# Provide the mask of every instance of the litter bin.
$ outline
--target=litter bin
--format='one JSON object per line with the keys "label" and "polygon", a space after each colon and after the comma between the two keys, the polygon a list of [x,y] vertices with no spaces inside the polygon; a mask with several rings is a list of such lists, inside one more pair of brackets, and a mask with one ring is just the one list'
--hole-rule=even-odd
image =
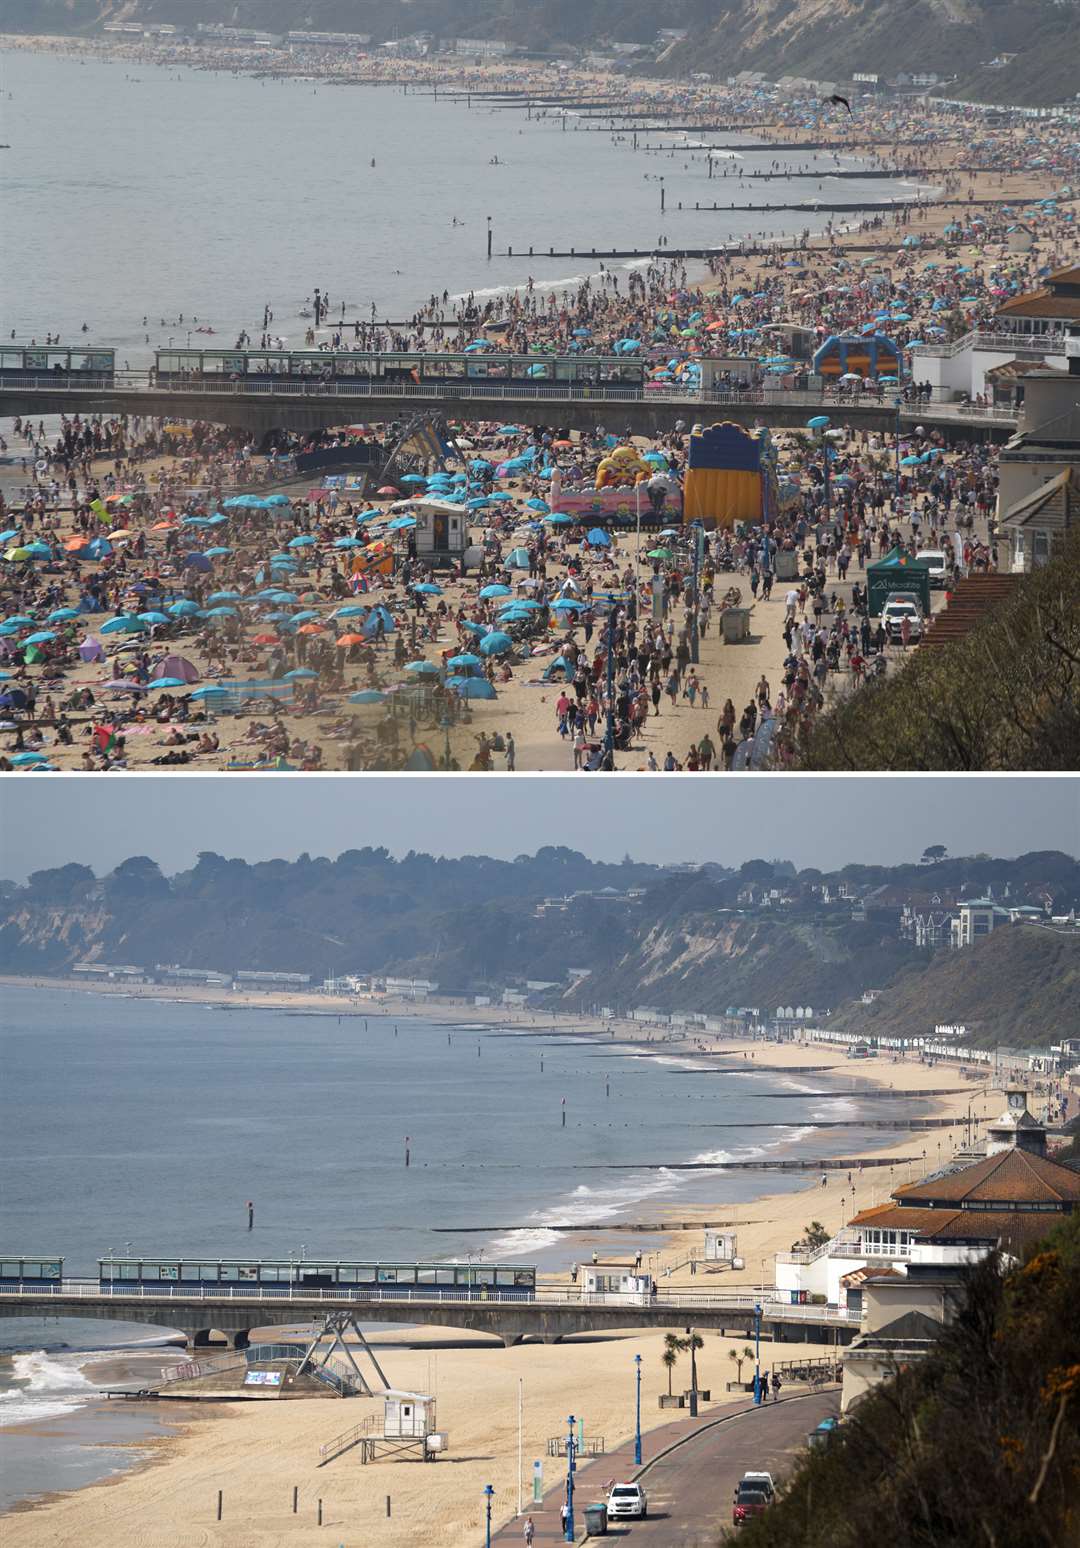
{"label": "litter bin", "polygon": [[585,1510],[585,1527],[589,1537],[607,1535],[607,1514],[606,1505],[601,1503],[586,1505]]}
{"label": "litter bin", "polygon": [[746,641],[749,635],[749,623],[751,610],[747,608],[730,607],[725,609],[721,615],[722,630],[724,643],[741,643]]}
{"label": "litter bin", "polygon": [[778,550],[774,556],[775,576],[778,581],[788,581],[798,578],[798,556],[795,551],[787,550]]}

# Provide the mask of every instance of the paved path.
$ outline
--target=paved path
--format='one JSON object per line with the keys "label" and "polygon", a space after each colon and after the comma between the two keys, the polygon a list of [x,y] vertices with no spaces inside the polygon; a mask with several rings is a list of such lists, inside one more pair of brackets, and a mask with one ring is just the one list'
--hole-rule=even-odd
{"label": "paved path", "polygon": [[[578,1543],[584,1541],[584,1505],[605,1499],[608,1480],[632,1481],[638,1475],[649,1498],[649,1517],[644,1521],[621,1521],[609,1526],[608,1537],[632,1539],[635,1548],[712,1548],[720,1529],[730,1526],[730,1506],[736,1483],[747,1469],[764,1469],[782,1475],[821,1418],[838,1413],[840,1392],[833,1388],[828,1392],[788,1398],[756,1409],[751,1400],[712,1410],[708,1418],[683,1418],[643,1436],[644,1468],[634,1468],[632,1440],[579,1470],[574,1493]],[[564,1462],[546,1459],[547,1475],[560,1468],[559,1482],[531,1512],[535,1528],[534,1548],[551,1548],[563,1542],[559,1512],[565,1496]],[[509,1521],[492,1539],[497,1548],[523,1548],[523,1518]]]}

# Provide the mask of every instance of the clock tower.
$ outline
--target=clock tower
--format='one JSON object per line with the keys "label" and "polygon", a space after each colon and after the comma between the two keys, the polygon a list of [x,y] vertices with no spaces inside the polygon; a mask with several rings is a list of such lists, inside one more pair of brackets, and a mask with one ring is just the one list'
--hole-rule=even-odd
{"label": "clock tower", "polygon": [[987,1156],[1012,1148],[1020,1149],[1043,1157],[1046,1153],[1046,1128],[1028,1111],[1026,1088],[1009,1086],[1006,1090],[1006,1109],[999,1119],[986,1127],[986,1152]]}

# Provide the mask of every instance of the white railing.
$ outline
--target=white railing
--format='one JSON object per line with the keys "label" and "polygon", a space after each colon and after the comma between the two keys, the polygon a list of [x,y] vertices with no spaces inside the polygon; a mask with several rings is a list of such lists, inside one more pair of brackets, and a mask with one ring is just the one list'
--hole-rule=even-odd
{"label": "white railing", "polygon": [[1042,335],[985,330],[972,330],[958,339],[939,343],[926,343],[919,345],[913,353],[920,358],[951,358],[970,348],[1018,353],[1032,353],[1038,355],[1062,353],[1064,349],[1065,335],[1059,333]]}

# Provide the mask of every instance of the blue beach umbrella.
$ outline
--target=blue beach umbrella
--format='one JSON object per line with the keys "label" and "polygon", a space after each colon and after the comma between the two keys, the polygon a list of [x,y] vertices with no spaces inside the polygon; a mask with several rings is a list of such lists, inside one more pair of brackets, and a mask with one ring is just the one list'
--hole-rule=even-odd
{"label": "blue beach umbrella", "polygon": [[187,617],[196,616],[200,610],[197,603],[189,599],[181,599],[169,605],[167,612],[175,617]]}
{"label": "blue beach umbrella", "polygon": [[194,700],[206,700],[223,698],[228,696],[229,690],[219,685],[207,685],[194,691],[190,696]]}
{"label": "blue beach umbrella", "polygon": [[416,676],[424,676],[439,675],[440,668],[435,663],[425,660],[420,660],[406,664],[405,671]]}
{"label": "blue beach umbrella", "polygon": [[513,642],[510,636],[500,631],[492,631],[481,639],[478,647],[481,653],[486,656],[499,655],[513,649]]}
{"label": "blue beach umbrella", "polygon": [[53,640],[57,637],[55,631],[45,630],[36,632],[28,637],[23,643],[26,645],[36,645],[46,643]]}
{"label": "blue beach umbrella", "polygon": [[367,704],[386,703],[387,695],[376,690],[368,689],[349,695],[348,702],[355,704]]}
{"label": "blue beach umbrella", "polygon": [[148,685],[148,689],[162,689],[187,686],[183,680],[172,677],[161,677],[150,681]]}
{"label": "blue beach umbrella", "polygon": [[316,680],[318,677],[318,673],[312,670],[304,668],[296,668],[284,674],[285,680]]}
{"label": "blue beach umbrella", "polygon": [[479,657],[469,652],[465,652],[448,659],[447,665],[452,668],[457,669],[478,667],[483,664]]}
{"label": "blue beach umbrella", "polygon": [[496,583],[483,588],[479,593],[479,597],[484,600],[505,596],[512,595],[512,588],[506,585],[500,583]]}
{"label": "blue beach umbrella", "polygon": [[138,617],[126,615],[111,618],[99,626],[99,633],[136,632],[140,632],[147,627]]}

